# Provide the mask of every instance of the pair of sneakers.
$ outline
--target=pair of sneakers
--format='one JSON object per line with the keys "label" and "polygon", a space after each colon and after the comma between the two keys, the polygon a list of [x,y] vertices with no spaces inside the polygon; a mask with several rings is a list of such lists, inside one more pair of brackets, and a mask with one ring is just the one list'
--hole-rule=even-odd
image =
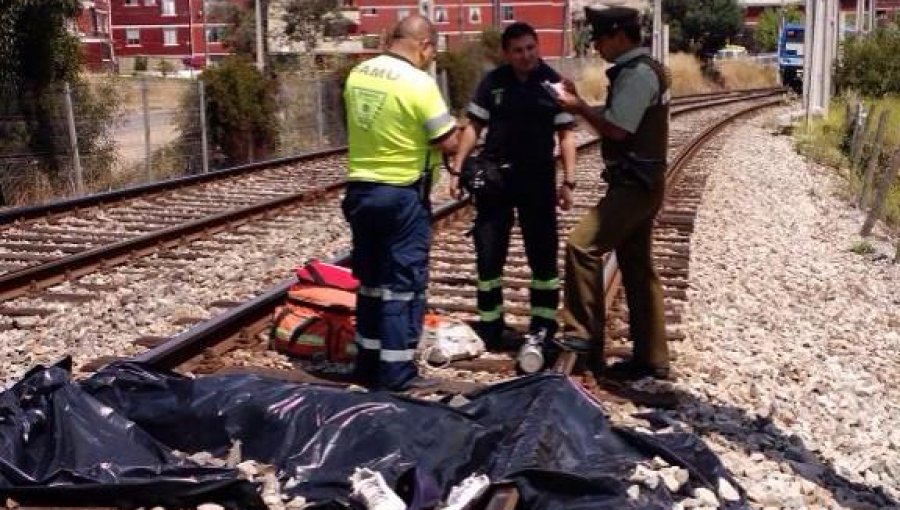
{"label": "pair of sneakers", "polygon": [[[351,496],[366,505],[367,510],[406,510],[408,505],[389,487],[381,474],[368,468],[357,468],[349,480],[352,486]],[[439,507],[442,510],[468,510],[486,492],[490,485],[490,479],[485,475],[474,475],[465,479],[459,484],[452,488],[445,504]]]}

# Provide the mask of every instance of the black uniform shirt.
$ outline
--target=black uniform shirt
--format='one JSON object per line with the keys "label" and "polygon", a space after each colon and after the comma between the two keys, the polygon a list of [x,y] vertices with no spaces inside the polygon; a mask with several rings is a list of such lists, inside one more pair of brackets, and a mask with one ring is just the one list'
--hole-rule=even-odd
{"label": "black uniform shirt", "polygon": [[468,117],[486,125],[488,129],[483,154],[521,166],[527,167],[552,163],[555,144],[555,134],[558,130],[574,128],[575,118],[562,110],[556,100],[541,85],[542,81],[559,82],[561,78],[557,72],[541,61],[524,82],[519,80],[510,65],[501,65],[483,78],[467,111]]}

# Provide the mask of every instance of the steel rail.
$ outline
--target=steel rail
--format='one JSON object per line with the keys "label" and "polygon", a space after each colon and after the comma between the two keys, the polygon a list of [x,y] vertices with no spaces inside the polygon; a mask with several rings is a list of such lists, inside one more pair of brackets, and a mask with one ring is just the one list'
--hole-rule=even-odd
{"label": "steel rail", "polygon": [[[173,246],[177,242],[187,241],[224,230],[225,226],[242,223],[269,210],[290,206],[342,188],[346,183],[342,181],[315,189],[289,195],[163,229],[112,244],[83,251],[42,264],[32,266],[13,272],[0,275],[0,301],[7,300],[33,293],[68,280],[89,274],[97,267],[108,267]],[[783,93],[782,89],[771,89],[758,94],[740,95],[709,103],[716,106],[736,102],[740,102]],[[673,115],[699,110],[710,105],[695,104],[673,111]],[[262,167],[262,163],[226,170],[230,173],[255,171]],[[301,157],[309,159],[339,153],[340,149],[319,152]],[[166,186],[182,180],[159,183]]]}
{"label": "steel rail", "polygon": [[[313,151],[285,157],[245,164],[213,171],[208,173],[181,177],[151,183],[132,186],[118,190],[99,193],[40,204],[5,209],[0,211],[0,225],[71,211],[93,206],[102,205],[180,188],[190,185],[199,184],[236,176],[270,168],[299,163],[346,152],[346,145],[335,148]],[[748,90],[717,92],[680,96],[673,98],[673,105],[679,105],[683,99],[687,103],[719,96],[726,97],[742,94],[751,94],[774,89],[746,89]]]}
{"label": "steel rail", "polygon": [[[134,357],[134,361],[145,363],[162,368],[173,368],[200,354],[207,348],[232,338],[248,338],[262,330],[262,325],[268,323],[273,309],[283,302],[290,286],[296,282],[296,278],[287,278],[263,294],[244,303],[229,312],[199,324],[171,338],[165,342]],[[461,200],[446,205],[434,212],[435,222],[440,221],[461,210],[468,205],[468,200]],[[604,265],[605,285],[609,285],[610,295],[616,291],[615,281],[618,276],[618,267],[611,256]],[[677,156],[673,164],[676,172],[699,148],[705,140],[693,142]],[[731,117],[717,129],[724,129],[725,124],[759,109],[777,103],[780,98],[760,105],[756,105]],[[349,256],[345,255],[328,261],[340,265],[349,265]],[[579,145],[580,149],[596,144],[600,139],[595,139]],[[717,125],[707,129],[704,133],[709,137]],[[680,114],[695,110],[692,108],[674,113]],[[676,174],[671,171],[667,181]]]}

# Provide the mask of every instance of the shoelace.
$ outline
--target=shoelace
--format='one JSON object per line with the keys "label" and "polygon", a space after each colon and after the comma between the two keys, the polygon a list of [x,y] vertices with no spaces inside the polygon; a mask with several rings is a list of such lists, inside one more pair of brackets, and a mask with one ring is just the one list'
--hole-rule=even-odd
{"label": "shoelace", "polygon": [[371,476],[370,478],[362,480],[358,483],[358,492],[371,502],[377,505],[385,502],[389,499],[383,488],[378,483],[377,479]]}

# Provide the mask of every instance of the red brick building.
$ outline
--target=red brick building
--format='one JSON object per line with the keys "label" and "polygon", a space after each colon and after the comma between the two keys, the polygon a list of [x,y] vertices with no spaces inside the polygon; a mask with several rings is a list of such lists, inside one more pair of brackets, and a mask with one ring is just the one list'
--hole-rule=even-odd
{"label": "red brick building", "polygon": [[110,18],[110,8],[108,0],[82,0],[81,5],[82,9],[75,21],[74,30],[81,42],[84,61],[86,66],[93,71],[103,70],[112,68],[114,59],[110,35],[111,31]]}
{"label": "red brick building", "polygon": [[[206,62],[221,58],[229,53],[222,42],[227,24],[214,22],[216,9],[223,4],[223,0],[107,0],[111,3],[112,15],[112,33],[113,47],[120,68],[131,69],[137,56],[157,60],[164,59],[177,68],[203,68]],[[204,29],[207,35],[204,39]]]}
{"label": "red brick building", "polygon": [[[568,54],[570,45],[567,41],[568,0],[504,0],[495,4],[490,1],[466,0],[434,0],[432,19],[440,35],[440,47],[451,49],[457,47],[462,40],[476,37],[485,29],[493,26],[496,18],[499,30],[515,21],[522,21],[530,24],[537,30],[542,57],[558,57]],[[414,0],[357,0],[356,4],[359,9],[359,34],[383,34],[399,19],[418,10],[418,2]]]}
{"label": "red brick building", "polygon": [[[764,9],[768,8],[773,9],[778,9],[781,5],[781,0],[742,0],[738,2],[745,8],[745,23],[748,25],[755,25]],[[885,19],[894,12],[900,12],[900,0],[875,0],[876,13],[878,19]],[[855,18],[857,0],[840,0],[841,21],[844,26],[850,26]],[[787,0],[783,3],[788,6],[793,6],[802,11],[805,3],[801,0]]]}

